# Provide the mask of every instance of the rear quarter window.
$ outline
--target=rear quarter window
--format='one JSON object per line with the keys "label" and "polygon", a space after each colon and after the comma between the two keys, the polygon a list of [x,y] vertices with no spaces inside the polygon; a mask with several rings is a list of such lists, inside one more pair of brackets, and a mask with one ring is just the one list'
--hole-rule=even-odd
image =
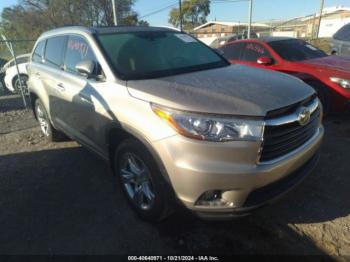
{"label": "rear quarter window", "polygon": [[224,57],[229,60],[239,60],[241,55],[242,50],[244,45],[244,43],[236,43],[232,44],[228,44],[220,48],[220,49],[223,53]]}
{"label": "rear quarter window", "polygon": [[39,42],[36,47],[33,53],[32,60],[33,62],[42,63],[42,59],[44,51],[46,40],[43,40]]}

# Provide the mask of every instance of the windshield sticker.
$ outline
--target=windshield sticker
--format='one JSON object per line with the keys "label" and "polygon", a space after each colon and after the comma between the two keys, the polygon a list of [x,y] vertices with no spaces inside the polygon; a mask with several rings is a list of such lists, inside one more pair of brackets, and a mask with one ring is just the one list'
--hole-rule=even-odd
{"label": "windshield sticker", "polygon": [[308,45],[305,46],[314,51],[317,51],[317,48],[316,48],[311,45],[306,44]]}
{"label": "windshield sticker", "polygon": [[192,37],[188,35],[184,34],[175,34],[175,36],[179,38],[181,40],[186,43],[196,42],[196,40]]}
{"label": "windshield sticker", "polygon": [[75,40],[70,39],[68,42],[68,48],[73,51],[78,52],[80,53],[81,59],[85,58],[87,55],[89,50],[89,46],[85,43],[81,41]]}

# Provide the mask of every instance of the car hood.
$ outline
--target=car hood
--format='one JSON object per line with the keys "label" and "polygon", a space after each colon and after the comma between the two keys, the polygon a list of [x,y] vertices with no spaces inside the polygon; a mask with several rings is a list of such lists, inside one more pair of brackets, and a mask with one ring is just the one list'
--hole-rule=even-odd
{"label": "car hood", "polygon": [[350,57],[344,57],[333,55],[331,56],[330,56],[303,61],[302,64],[310,65],[311,66],[321,68],[336,70],[350,73]]}
{"label": "car hood", "polygon": [[136,80],[128,81],[127,85],[130,95],[137,98],[151,102],[174,108],[187,111],[220,114],[255,116],[265,116],[268,111],[284,107],[298,102],[314,94],[314,90],[300,80],[285,74],[242,65],[232,65],[225,67],[149,80]]}

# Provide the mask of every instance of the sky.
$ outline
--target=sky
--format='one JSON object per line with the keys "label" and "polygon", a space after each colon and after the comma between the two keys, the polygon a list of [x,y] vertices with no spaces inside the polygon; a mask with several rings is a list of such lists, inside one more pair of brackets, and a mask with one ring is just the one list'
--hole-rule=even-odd
{"label": "sky", "polygon": [[[253,21],[256,22],[287,19],[295,17],[313,14],[319,11],[320,7],[320,0],[253,0]],[[221,1],[217,1],[213,0],[211,6],[211,13],[206,20],[234,21],[246,22],[248,18],[248,2],[243,1],[239,2],[229,2],[233,0]],[[137,0],[135,7],[134,7],[141,17],[178,2],[178,0]],[[150,23],[150,25],[168,25],[168,16],[170,9],[169,8],[161,12],[142,18]],[[337,6],[340,5],[350,7],[350,0],[325,0],[325,7]],[[0,0],[0,11],[5,7],[16,4],[19,0]]]}

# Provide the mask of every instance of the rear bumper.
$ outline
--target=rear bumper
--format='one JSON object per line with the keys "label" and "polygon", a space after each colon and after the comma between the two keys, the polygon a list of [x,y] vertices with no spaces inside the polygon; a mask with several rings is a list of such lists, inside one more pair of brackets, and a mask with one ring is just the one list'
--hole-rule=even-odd
{"label": "rear bumper", "polygon": [[195,212],[199,217],[207,219],[226,219],[245,216],[248,215],[255,210],[265,206],[279,199],[292,190],[306,178],[310,174],[317,164],[319,159],[319,152],[318,152],[301,167],[297,170],[291,174],[273,183],[258,189],[250,193],[242,207],[233,209],[226,212],[215,213],[211,212]]}

